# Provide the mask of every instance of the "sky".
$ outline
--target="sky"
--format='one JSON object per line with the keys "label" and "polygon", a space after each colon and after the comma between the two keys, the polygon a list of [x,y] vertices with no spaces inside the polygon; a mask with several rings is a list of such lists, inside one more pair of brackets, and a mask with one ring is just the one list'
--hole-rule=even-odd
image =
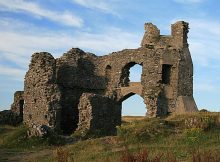
{"label": "sky", "polygon": [[[144,33],[144,22],[151,22],[156,25],[160,30],[162,35],[170,35],[170,25],[180,20],[189,22],[189,28],[188,41],[194,65],[194,97],[199,109],[204,108],[211,111],[220,111],[220,104],[219,100],[220,92],[220,24],[220,0],[114,0],[27,0],[0,0],[0,110],[9,109],[12,102],[14,92],[18,90],[23,90],[23,85],[24,77],[31,59],[31,55],[35,52],[46,51],[52,54],[56,58],[73,47],[78,47],[85,51],[94,53],[100,56],[127,48],[138,48]],[[147,109],[138,108],[144,105],[141,97],[135,95],[127,100],[123,103],[124,115],[128,115],[132,113],[140,114]],[[134,80],[139,74],[138,70],[134,70]]]}

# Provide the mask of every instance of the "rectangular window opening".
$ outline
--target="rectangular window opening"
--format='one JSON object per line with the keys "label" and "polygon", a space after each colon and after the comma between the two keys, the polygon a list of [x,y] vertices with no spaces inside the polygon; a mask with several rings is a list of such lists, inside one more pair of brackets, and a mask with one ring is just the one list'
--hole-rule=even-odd
{"label": "rectangular window opening", "polygon": [[172,65],[164,64],[162,66],[162,84],[168,84],[169,85],[170,84],[171,72]]}

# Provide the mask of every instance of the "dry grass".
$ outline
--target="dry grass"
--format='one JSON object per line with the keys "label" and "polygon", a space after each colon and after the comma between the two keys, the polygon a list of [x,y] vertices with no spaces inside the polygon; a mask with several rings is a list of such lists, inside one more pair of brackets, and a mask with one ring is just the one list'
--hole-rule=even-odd
{"label": "dry grass", "polygon": [[146,118],[145,116],[123,116],[122,119],[122,121],[126,122],[130,122],[142,120]]}
{"label": "dry grass", "polygon": [[157,152],[150,151],[145,147],[138,151],[133,153],[131,152],[126,148],[125,151],[122,152],[121,157],[121,162],[177,162],[175,155],[172,153],[166,152],[166,154],[164,150],[164,152]]}
{"label": "dry grass", "polygon": [[[220,148],[220,127],[218,127],[219,121],[219,113],[200,113],[196,114],[175,115],[170,117],[161,119],[157,118],[151,119],[144,119],[144,117],[133,117],[127,116],[122,118],[129,121],[120,127],[121,135],[101,138],[91,139],[76,142],[76,143],[60,147],[52,147],[48,146],[47,154],[43,155],[37,149],[29,151],[18,151],[11,154],[2,154],[0,161],[5,158],[18,156],[24,153],[29,154],[28,158],[21,158],[16,161],[33,161],[48,162],[121,162],[149,162],[147,161],[156,162],[175,162],[179,161],[200,162],[215,162],[220,161],[220,156],[219,152]],[[6,127],[0,127],[0,137],[11,136],[12,132],[16,128]],[[34,146],[38,148],[37,142],[42,144],[42,141],[36,139],[36,142],[30,141],[28,145],[17,145],[21,147],[31,148],[29,146]],[[202,121],[202,125],[198,123],[193,123],[194,128],[188,128],[188,124],[191,119],[196,119],[196,121]],[[201,129],[206,128],[210,125],[210,129]],[[42,149],[42,151],[46,149]]]}
{"label": "dry grass", "polygon": [[70,155],[69,150],[63,147],[59,147],[55,150],[54,155],[54,157],[56,162],[72,162],[74,161],[70,159]]}
{"label": "dry grass", "polygon": [[[121,161],[122,162],[177,162],[177,160],[174,154],[172,153],[167,153],[166,155],[163,153],[158,154],[153,157],[151,156],[149,151],[145,148],[136,153],[131,153],[127,148],[122,152]],[[217,154],[210,151],[200,152],[199,150],[192,153],[192,157],[190,161],[190,158],[189,161],[194,162],[218,162],[220,161],[220,157]]]}
{"label": "dry grass", "polygon": [[193,153],[192,158],[192,162],[220,162],[220,157],[216,154],[218,153],[214,153],[210,151],[206,151],[202,153],[199,151],[197,151]]}
{"label": "dry grass", "polygon": [[126,148],[124,152],[122,153],[121,162],[161,162],[161,157],[162,159],[163,154],[157,155],[154,157],[152,158],[151,159],[148,151],[145,147],[142,151],[141,149],[138,153],[135,154],[135,153],[128,152],[130,151]]}

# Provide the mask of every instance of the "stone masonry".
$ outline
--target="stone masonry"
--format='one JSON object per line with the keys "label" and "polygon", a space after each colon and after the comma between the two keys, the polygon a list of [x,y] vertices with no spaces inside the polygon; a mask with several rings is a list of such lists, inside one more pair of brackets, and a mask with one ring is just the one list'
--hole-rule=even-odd
{"label": "stone masonry", "polygon": [[79,121],[77,130],[82,132],[89,133],[100,133],[104,135],[114,134],[116,131],[116,125],[120,125],[121,121],[121,105],[107,97],[100,95],[92,93],[83,93],[80,99],[80,102],[78,106],[79,114]]}
{"label": "stone masonry", "polygon": [[[170,113],[181,113],[197,111],[197,107],[193,98],[193,66],[187,42],[188,23],[181,21],[171,25],[171,35],[167,36],[160,35],[160,30],[151,23],[145,23],[145,33],[140,47],[136,49],[125,49],[121,51],[102,56],[97,56],[93,54],[85,52],[77,48],[73,48],[59,58],[55,59],[50,53],[42,52],[33,54],[30,65],[25,77],[24,96],[25,101],[23,115],[24,123],[30,127],[30,134],[35,135],[42,135],[42,130],[51,130],[61,134],[72,134],[75,130],[82,131],[90,131],[97,130],[104,134],[114,134],[116,126],[121,124],[121,114],[122,102],[134,94],[140,95],[144,100],[146,107],[148,117],[164,116]],[[129,81],[129,69],[136,64],[142,65],[142,70],[141,81],[134,83]]]}
{"label": "stone masonry", "polygon": [[23,114],[24,102],[24,95],[23,97],[24,92],[22,91],[16,91],[14,94],[14,101],[12,105],[11,106],[11,111],[16,114],[20,116],[22,118],[23,118]]}

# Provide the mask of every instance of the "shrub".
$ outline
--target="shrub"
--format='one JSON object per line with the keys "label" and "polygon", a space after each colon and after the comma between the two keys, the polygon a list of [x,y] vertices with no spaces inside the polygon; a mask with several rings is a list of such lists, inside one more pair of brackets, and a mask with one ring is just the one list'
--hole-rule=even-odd
{"label": "shrub", "polygon": [[198,111],[202,112],[208,112],[208,110],[204,109],[202,109]]}
{"label": "shrub", "polygon": [[208,116],[196,116],[190,117],[185,119],[185,126],[188,128],[199,128],[203,130],[207,130],[210,129],[216,125],[216,117],[214,116],[210,116],[206,115]]}
{"label": "shrub", "polygon": [[199,146],[199,145],[203,140],[204,142],[205,134],[204,136],[204,131],[200,128],[193,128],[189,129],[185,129],[184,133],[185,137],[185,142],[189,145],[194,149],[195,147]]}
{"label": "shrub", "polygon": [[180,130],[194,128],[201,128],[201,129],[206,131],[212,128],[220,125],[220,115],[219,113],[201,112],[197,112],[199,113],[189,114],[173,115],[169,117],[166,119],[168,123],[172,124],[179,128]]}

